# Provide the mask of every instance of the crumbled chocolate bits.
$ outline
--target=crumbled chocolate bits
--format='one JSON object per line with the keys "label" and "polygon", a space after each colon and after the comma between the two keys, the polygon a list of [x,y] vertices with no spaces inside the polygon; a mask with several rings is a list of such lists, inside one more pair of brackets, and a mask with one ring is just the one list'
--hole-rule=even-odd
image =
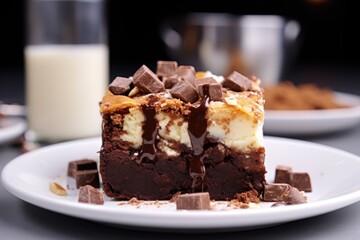
{"label": "crumbled chocolate bits", "polygon": [[301,191],[310,192],[312,191],[311,180],[309,174],[306,172],[299,172],[293,171],[291,167],[280,165],[276,167],[275,178],[274,182],[277,183],[285,183],[289,184],[294,187],[295,187]]}
{"label": "crumbled chocolate bits", "polygon": [[156,74],[151,71],[146,65],[142,65],[134,74],[133,77],[133,81],[136,87],[137,86],[142,92],[147,93],[157,93],[161,92],[165,90],[163,82],[162,83],[156,75]]}
{"label": "crumbled chocolate bits", "polygon": [[241,193],[237,193],[234,197],[236,199],[240,202],[245,203],[251,203],[249,202],[255,203],[259,203],[260,201],[259,197],[258,196],[258,192],[255,190],[251,190],[246,192]]}
{"label": "crumbled chocolate bits", "polygon": [[290,173],[292,170],[292,168],[287,166],[279,165],[276,167],[275,174],[275,178],[274,182],[277,183],[290,183]]}
{"label": "crumbled chocolate bits", "polygon": [[176,201],[176,209],[179,210],[211,210],[210,201],[210,196],[208,192],[200,192],[198,193],[193,193],[183,194],[179,195]]}
{"label": "crumbled chocolate bits", "polygon": [[69,162],[68,166],[68,170],[67,174],[69,178],[68,179],[68,187],[71,188],[75,188],[77,189],[85,185],[90,185],[96,188],[100,187],[99,173],[98,172],[97,163],[95,160],[87,159],[80,159],[82,160],[77,160]]}
{"label": "crumbled chocolate bits", "polygon": [[156,74],[157,76],[162,77],[170,76],[175,74],[178,67],[178,63],[175,61],[157,61],[157,65]]}
{"label": "crumbled chocolate bits", "polygon": [[181,192],[179,191],[177,192],[173,195],[169,201],[170,202],[176,202],[178,198],[181,194]]}
{"label": "crumbled chocolate bits", "polygon": [[132,78],[118,77],[116,77],[111,83],[109,86],[109,90],[115,95],[119,95],[128,93],[130,91],[133,80]]}
{"label": "crumbled chocolate bits", "polygon": [[249,79],[236,71],[234,71],[228,76],[227,76],[223,82],[223,86],[235,91],[239,92],[244,91],[252,90],[252,80]]}
{"label": "crumbled chocolate bits", "polygon": [[90,185],[86,185],[79,188],[78,202],[85,203],[101,205],[105,204],[104,203],[103,194],[97,189]]}
{"label": "crumbled chocolate bits", "polygon": [[170,90],[171,95],[174,97],[178,98],[183,101],[193,103],[198,100],[198,93],[196,89],[188,82],[184,81],[180,81],[174,85]]}
{"label": "crumbled chocolate bits", "polygon": [[263,197],[264,201],[268,201],[273,202],[271,201],[280,202],[284,202],[287,204],[300,204],[305,203],[307,202],[306,198],[297,188],[293,187],[288,184],[279,183],[276,183],[272,184],[266,184],[264,187],[264,192]]}
{"label": "crumbled chocolate bits", "polygon": [[192,85],[195,86],[195,82],[196,74],[195,68],[193,66],[181,65],[177,68],[176,75],[178,79],[188,82]]}

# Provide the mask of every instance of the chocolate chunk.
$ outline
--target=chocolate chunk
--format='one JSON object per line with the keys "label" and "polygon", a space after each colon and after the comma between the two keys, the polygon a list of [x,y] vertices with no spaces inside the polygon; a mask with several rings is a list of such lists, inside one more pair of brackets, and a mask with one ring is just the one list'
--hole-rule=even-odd
{"label": "chocolate chunk", "polygon": [[197,99],[198,101],[198,95],[197,90],[188,82],[184,81],[180,81],[174,85],[170,90],[171,95],[174,97],[178,98],[183,101],[186,102],[194,103]]}
{"label": "chocolate chunk", "polygon": [[164,85],[159,79],[156,75],[156,74],[151,71],[146,65],[142,65],[134,74],[133,77],[133,81],[136,87],[137,86],[142,92],[147,93],[156,93],[161,92],[165,90]]}
{"label": "chocolate chunk", "polygon": [[228,76],[227,76],[223,82],[223,86],[228,88],[234,91],[240,92],[241,91],[245,91],[252,90],[252,81],[246,77],[236,71],[234,71]]}
{"label": "chocolate chunk", "polygon": [[202,78],[199,78],[194,81],[195,87],[196,87],[198,91],[200,91],[199,86],[206,84],[217,83],[217,81],[212,77],[206,77]]}
{"label": "chocolate chunk", "polygon": [[290,204],[299,204],[306,203],[307,201],[305,196],[296,188],[295,187],[291,187],[288,194],[287,198],[285,199],[285,203]]}
{"label": "chocolate chunk", "polygon": [[99,175],[98,170],[80,170],[82,171],[77,171],[74,176],[75,180],[75,186],[76,188],[80,188],[81,186],[90,185],[96,188],[99,188],[100,186]]}
{"label": "chocolate chunk", "polygon": [[290,185],[297,188],[298,190],[307,192],[311,192],[312,190],[311,182],[309,174],[306,172],[293,172],[291,173],[290,174]]}
{"label": "chocolate chunk", "polygon": [[289,184],[283,183],[275,183],[273,184],[266,184],[264,187],[264,193],[263,195],[264,201],[285,201],[287,198],[291,187]]}
{"label": "chocolate chunk", "polygon": [[288,184],[279,183],[276,183],[272,184],[266,184],[264,188],[264,192],[263,197],[264,201],[267,201],[284,202],[287,204],[297,204],[306,203],[306,198],[297,188],[293,187]]}
{"label": "chocolate chunk", "polygon": [[194,193],[186,194],[179,195],[176,201],[176,206],[177,210],[209,210],[211,209],[210,204],[210,196],[208,192],[202,192],[198,193]]}
{"label": "chocolate chunk", "polygon": [[226,150],[225,146],[219,143],[212,148],[207,149],[211,152],[208,155],[211,161],[213,161],[215,163],[219,163],[223,161],[226,155]]}
{"label": "chocolate chunk", "polygon": [[217,83],[212,83],[210,84],[204,84],[199,86],[199,93],[200,97],[208,96],[211,102],[212,101],[218,101],[222,99],[222,88],[221,84]]}
{"label": "chocolate chunk", "polygon": [[105,204],[104,203],[103,194],[97,189],[92,186],[88,185],[87,185],[80,187],[79,190],[78,202],[85,203],[101,205]]}
{"label": "chocolate chunk", "polygon": [[118,95],[125,94],[130,91],[131,85],[133,80],[131,79],[133,78],[116,77],[109,86],[109,90],[115,95]]}
{"label": "chocolate chunk", "polygon": [[195,68],[192,66],[188,66],[183,65],[179,66],[176,72],[176,76],[181,80],[187,81],[188,82],[194,86],[195,86],[195,82],[196,74]]}
{"label": "chocolate chunk", "polygon": [[157,61],[157,66],[156,75],[160,77],[168,76],[173,75],[176,73],[178,67],[178,63],[175,61]]}
{"label": "chocolate chunk", "polygon": [[178,78],[174,77],[163,77],[163,82],[166,90],[167,89],[171,89],[179,80]]}
{"label": "chocolate chunk", "polygon": [[82,160],[78,160],[70,161],[68,164],[68,170],[67,175],[71,177],[75,177],[76,172],[84,170],[97,170],[97,163],[95,160],[87,159],[80,159]]}
{"label": "chocolate chunk", "polygon": [[275,179],[274,182],[277,183],[286,183],[290,184],[290,173],[292,170],[292,168],[287,166],[280,165],[276,167],[275,175]]}

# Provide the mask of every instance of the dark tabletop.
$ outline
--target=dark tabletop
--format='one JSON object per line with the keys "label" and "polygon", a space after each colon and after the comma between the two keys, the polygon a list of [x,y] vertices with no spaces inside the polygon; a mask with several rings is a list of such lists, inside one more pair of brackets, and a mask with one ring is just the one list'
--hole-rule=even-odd
{"label": "dark tabletop", "polygon": [[[189,234],[144,231],[139,229],[133,230],[111,226],[58,214],[29,204],[13,196],[0,185],[0,239],[124,239],[198,239],[291,239],[356,239],[360,234],[360,202],[330,213],[314,217],[265,228],[227,233]],[[319,68],[307,67],[294,72],[291,80],[298,82],[316,82],[323,86],[328,86],[338,91],[360,95],[360,71],[356,68]],[[354,128],[337,133],[313,137],[298,138],[304,140],[319,143],[344,150],[360,156],[360,124]],[[24,90],[23,73],[19,71],[12,71],[8,70],[0,72],[0,98],[9,101],[24,103]],[[15,142],[0,145],[0,171],[12,159],[21,154],[20,146]]]}

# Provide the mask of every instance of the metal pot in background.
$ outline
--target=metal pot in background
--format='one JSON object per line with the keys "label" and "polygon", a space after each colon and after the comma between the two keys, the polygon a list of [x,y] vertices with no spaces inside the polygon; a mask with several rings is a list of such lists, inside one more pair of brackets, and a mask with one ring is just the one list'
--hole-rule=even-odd
{"label": "metal pot in background", "polygon": [[290,54],[294,47],[300,31],[300,27],[299,23],[293,20],[288,20],[281,16],[275,15],[245,15],[239,16],[223,13],[193,13],[188,15],[173,18],[165,21],[161,29],[161,36],[166,46],[169,57],[184,65],[187,64],[195,66],[198,71],[203,71],[208,70],[217,75],[226,75],[235,70],[247,76],[255,75],[261,79],[264,85],[274,85],[280,80],[287,64],[295,56]]}

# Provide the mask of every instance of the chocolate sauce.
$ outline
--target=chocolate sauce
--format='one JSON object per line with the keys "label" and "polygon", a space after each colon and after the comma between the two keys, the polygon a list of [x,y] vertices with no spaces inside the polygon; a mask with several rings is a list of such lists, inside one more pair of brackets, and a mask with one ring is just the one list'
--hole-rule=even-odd
{"label": "chocolate sauce", "polygon": [[193,191],[203,191],[203,182],[205,175],[205,168],[203,160],[206,155],[203,147],[205,142],[205,140],[207,133],[207,124],[206,115],[209,104],[209,97],[205,96],[200,104],[192,108],[191,111],[188,122],[189,122],[188,131],[193,150],[193,158],[190,162],[190,175],[193,179],[192,187]]}
{"label": "chocolate sauce", "polygon": [[144,157],[151,161],[155,159],[156,153],[156,148],[155,143],[156,137],[158,130],[157,120],[155,118],[156,111],[154,106],[142,105],[142,110],[145,117],[145,119],[143,127],[143,132],[142,136],[143,140],[142,148],[140,153],[139,160],[136,162],[139,164],[143,161]]}

